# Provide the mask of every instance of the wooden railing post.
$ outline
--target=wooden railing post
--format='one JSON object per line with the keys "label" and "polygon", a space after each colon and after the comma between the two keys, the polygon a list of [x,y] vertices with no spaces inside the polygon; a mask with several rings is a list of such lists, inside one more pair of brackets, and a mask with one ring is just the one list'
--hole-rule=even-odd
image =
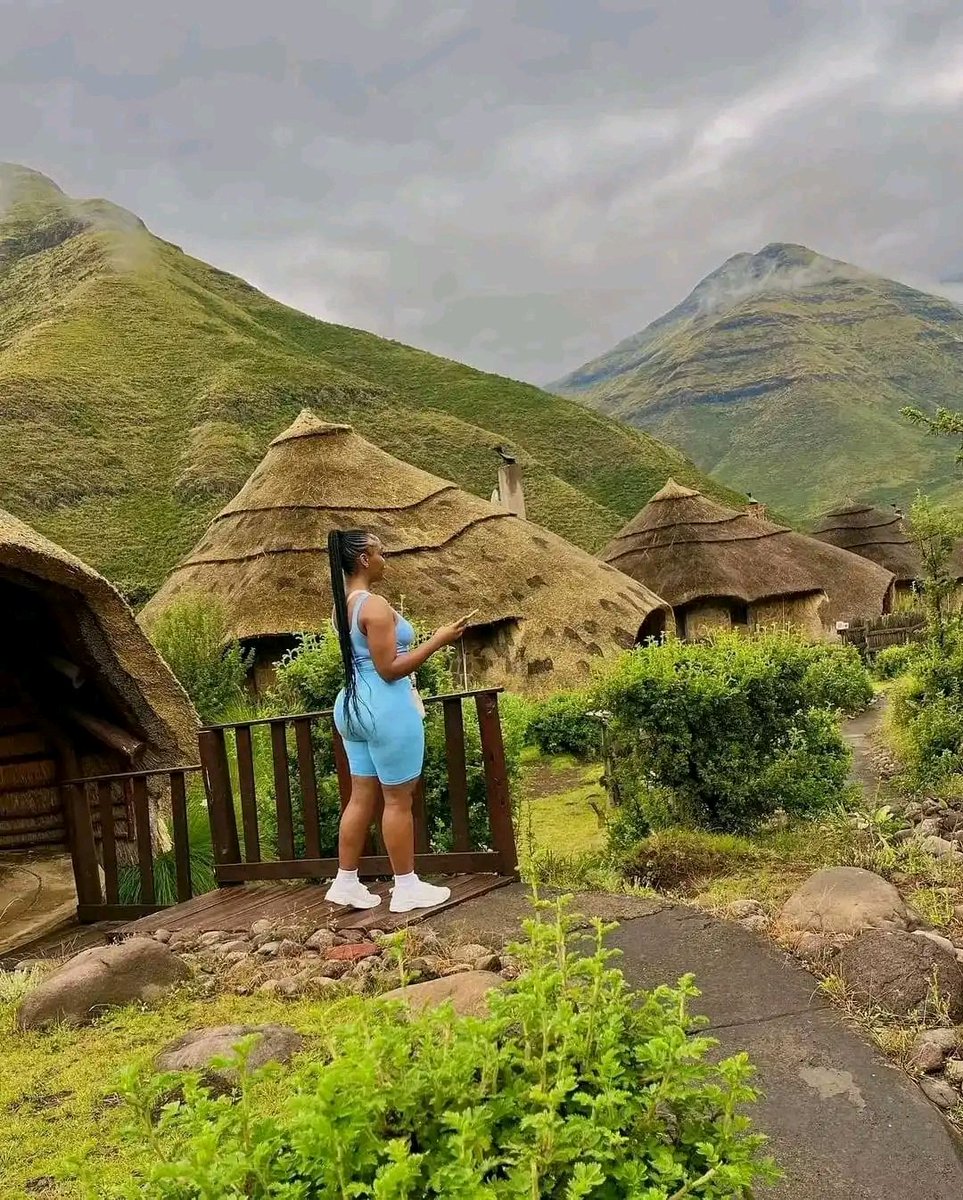
{"label": "wooden railing post", "polygon": [[179,903],[190,899],[192,895],[192,886],[190,854],[188,816],[185,779],[184,771],[170,771],[170,786],[177,897]]}
{"label": "wooden railing post", "polygon": [[79,907],[104,903],[91,814],[84,785],[66,784],[62,789],[65,817]]}
{"label": "wooden railing post", "polygon": [[480,730],[487,803],[493,846],[498,855],[500,874],[514,877],[518,872],[517,852],[512,818],[510,793],[498,707],[498,692],[492,691],[477,694],[475,698]]}
{"label": "wooden railing post", "polygon": [[453,850],[466,853],[470,848],[468,792],[462,701],[458,698],[445,700],[443,706],[449,803],[452,817]]}
{"label": "wooden railing post", "polygon": [[199,734],[199,749],[211,828],[215,865],[240,862],[240,848],[224,729],[203,729]]}

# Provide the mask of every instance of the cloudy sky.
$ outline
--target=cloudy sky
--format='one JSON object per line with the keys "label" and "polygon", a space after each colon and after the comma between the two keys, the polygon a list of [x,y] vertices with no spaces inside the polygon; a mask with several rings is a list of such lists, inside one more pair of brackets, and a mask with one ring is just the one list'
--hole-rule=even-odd
{"label": "cloudy sky", "polygon": [[62,0],[0,0],[0,157],[42,169],[74,196],[104,195],[138,213],[156,233],[321,318],[355,325],[508,375],[542,382],[558,376],[659,316],[728,255],[778,240],[793,241],[924,286],[963,273],[963,7],[959,0],[464,0]]}

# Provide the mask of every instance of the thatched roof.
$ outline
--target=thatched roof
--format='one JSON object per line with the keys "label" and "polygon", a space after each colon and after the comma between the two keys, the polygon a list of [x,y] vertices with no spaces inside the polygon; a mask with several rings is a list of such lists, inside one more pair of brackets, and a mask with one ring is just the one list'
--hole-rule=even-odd
{"label": "thatched roof", "polygon": [[746,604],[770,599],[824,592],[829,600],[825,619],[832,622],[880,615],[893,580],[891,573],[857,556],[743,511],[732,510],[670,480],[601,553],[604,560],[657,590],[674,608],[701,598],[728,597]]}
{"label": "thatched roof", "polygon": [[[76,558],[0,508],[0,582],[37,591],[45,597],[52,610],[63,618],[60,632],[69,631],[72,655],[117,717],[128,720],[142,730],[147,742],[140,767],[179,765],[196,761],[198,720],[189,699],[138,625],[127,603],[108,581]],[[31,653],[32,647],[20,647],[24,652]]]}
{"label": "thatched roof", "polygon": [[[847,550],[880,565],[894,574],[900,583],[910,583],[920,578],[922,568],[920,558],[904,519],[895,509],[886,510],[867,504],[848,502],[826,513],[814,526],[813,536],[824,542]],[[958,543],[952,559],[953,574],[958,579],[963,578],[963,543]]]}
{"label": "thatched roof", "polygon": [[438,625],[478,608],[471,625],[481,627],[517,620],[522,660],[550,659],[556,679],[580,675],[595,656],[632,645],[643,619],[656,608],[671,612],[652,592],[555,535],[384,452],[344,425],[327,424],[305,410],[292,427],[272,441],[266,456],[234,500],[216,517],[195,549],[172,573],[141,615],[147,625],[178,596],[209,592],[220,598],[228,615],[231,635],[243,641],[323,628],[331,609],[325,539],[331,528],[368,528],[385,543],[388,560],[385,594],[415,620]]}

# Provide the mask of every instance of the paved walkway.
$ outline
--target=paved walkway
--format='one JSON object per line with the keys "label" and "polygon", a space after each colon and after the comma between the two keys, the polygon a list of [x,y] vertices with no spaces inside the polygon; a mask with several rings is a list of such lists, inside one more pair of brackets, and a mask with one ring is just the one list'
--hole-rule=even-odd
{"label": "paved walkway", "polygon": [[[758,1083],[765,1095],[752,1111],[757,1127],[771,1137],[772,1151],[787,1175],[783,1183],[758,1194],[770,1200],[959,1200],[963,1193],[963,1143],[916,1086],[846,1025],[818,992],[816,980],[766,941],[690,907],[611,896],[579,896],[576,911],[622,922],[610,942],[623,951],[622,970],[635,987],[653,987],[692,971],[703,994],[698,1004],[725,1054],[746,1050],[759,1071]],[[525,887],[514,885],[430,920],[439,931],[460,931],[476,939],[511,939],[530,910]]]}

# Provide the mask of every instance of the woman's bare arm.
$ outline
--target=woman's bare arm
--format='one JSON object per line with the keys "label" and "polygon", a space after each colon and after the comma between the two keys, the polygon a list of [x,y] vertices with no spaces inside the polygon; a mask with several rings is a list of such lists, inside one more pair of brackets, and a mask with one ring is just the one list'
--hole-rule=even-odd
{"label": "woman's bare arm", "polygon": [[435,652],[461,638],[465,627],[465,619],[440,629],[424,642],[404,653],[398,653],[394,612],[382,597],[372,595],[365,603],[359,622],[367,641],[372,660],[380,676],[387,682],[393,682],[414,674]]}

